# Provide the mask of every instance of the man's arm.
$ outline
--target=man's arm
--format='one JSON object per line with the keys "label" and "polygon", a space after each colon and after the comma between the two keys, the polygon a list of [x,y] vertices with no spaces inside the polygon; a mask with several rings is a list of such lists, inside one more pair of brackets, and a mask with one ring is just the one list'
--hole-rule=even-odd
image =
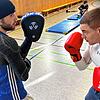
{"label": "man's arm", "polygon": [[5,35],[0,35],[0,52],[3,56],[7,62],[10,68],[11,67],[12,67],[14,71],[14,72],[18,78],[24,81],[26,81],[28,78],[28,71],[29,71],[27,67],[27,65],[30,65],[26,62],[28,61],[23,60],[23,59],[20,54],[19,49],[19,47],[16,41],[13,39]]}
{"label": "man's arm", "polygon": [[20,47],[20,51],[21,55],[23,58],[24,59],[25,59],[29,51],[33,41],[34,42],[35,42],[39,40],[41,36],[44,25],[44,18],[40,13],[30,12],[32,13],[27,13],[22,17],[21,24],[22,29],[24,33],[25,39],[24,41]]}
{"label": "man's arm", "polygon": [[25,57],[27,56],[32,44],[32,40],[31,42],[30,39],[26,38],[25,39],[20,47],[20,53],[23,59],[27,58]]}

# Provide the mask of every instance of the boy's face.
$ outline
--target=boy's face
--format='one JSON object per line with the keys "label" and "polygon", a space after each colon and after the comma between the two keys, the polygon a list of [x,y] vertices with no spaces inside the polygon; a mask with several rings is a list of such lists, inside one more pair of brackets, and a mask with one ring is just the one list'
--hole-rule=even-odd
{"label": "boy's face", "polygon": [[7,16],[2,19],[1,20],[1,27],[6,31],[14,30],[16,25],[17,19],[17,17],[15,13],[13,13]]}
{"label": "boy's face", "polygon": [[99,27],[96,29],[94,29],[88,26],[90,25],[86,24],[81,24],[80,26],[80,30],[81,29],[83,34],[83,38],[91,45],[98,43],[100,43],[100,27]]}

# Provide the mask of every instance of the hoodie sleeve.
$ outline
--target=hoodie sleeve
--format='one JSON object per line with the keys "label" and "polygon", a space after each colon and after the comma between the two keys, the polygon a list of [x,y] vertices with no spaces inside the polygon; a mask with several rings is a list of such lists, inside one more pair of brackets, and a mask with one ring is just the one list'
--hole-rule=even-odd
{"label": "hoodie sleeve", "polygon": [[13,68],[14,72],[18,78],[22,80],[23,81],[27,80],[28,78],[28,72],[27,67],[23,59],[20,54],[19,49],[19,47],[16,41],[12,38],[5,35],[0,35],[0,53],[2,54],[8,65],[8,66]]}
{"label": "hoodie sleeve", "polygon": [[76,62],[75,63],[77,67],[80,71],[86,69],[92,61],[90,55],[89,51],[90,47],[88,47],[88,48],[83,55],[82,59],[80,61]]}

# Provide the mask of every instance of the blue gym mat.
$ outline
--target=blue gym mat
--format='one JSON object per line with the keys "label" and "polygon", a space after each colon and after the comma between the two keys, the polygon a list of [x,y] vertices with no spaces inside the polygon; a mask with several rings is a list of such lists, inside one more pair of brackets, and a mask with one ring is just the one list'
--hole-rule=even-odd
{"label": "blue gym mat", "polygon": [[48,32],[60,33],[65,34],[69,33],[71,31],[80,25],[80,20],[65,20],[47,29]]}
{"label": "blue gym mat", "polygon": [[79,20],[81,17],[78,16],[78,14],[75,14],[67,18],[69,20]]}

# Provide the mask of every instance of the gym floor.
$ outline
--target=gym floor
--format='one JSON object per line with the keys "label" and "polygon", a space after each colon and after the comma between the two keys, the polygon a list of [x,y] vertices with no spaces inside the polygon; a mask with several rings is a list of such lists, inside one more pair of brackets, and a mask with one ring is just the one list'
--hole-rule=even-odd
{"label": "gym floor", "polygon": [[[78,9],[77,9],[80,4],[77,4],[70,8],[71,12],[67,13],[64,11],[67,9],[64,9],[58,12],[55,12],[46,16],[45,19],[45,24],[44,29],[42,33],[41,37],[38,41],[33,43],[31,47],[30,51],[27,57],[31,60],[32,64],[32,67],[30,73],[29,79],[25,82],[24,83],[25,87],[29,93],[34,99],[35,100],[84,100],[84,98],[85,96],[92,84],[92,76],[93,68],[94,64],[91,64],[87,69],[83,71],[79,71],[75,65],[70,58],[69,53],[65,51],[64,46],[64,44],[68,36],[75,31],[80,31],[80,27],[78,27],[66,35],[57,33],[47,32],[45,30],[55,24],[59,22],[76,13],[78,13]],[[12,32],[9,32],[9,35],[14,38],[15,38],[20,46],[24,39],[23,31],[19,25],[16,30]],[[95,7],[100,6],[100,0],[95,0],[97,1],[89,2],[89,10]],[[86,48],[88,44],[87,44],[85,40],[84,42],[81,49],[81,53],[83,54],[83,53]]]}

